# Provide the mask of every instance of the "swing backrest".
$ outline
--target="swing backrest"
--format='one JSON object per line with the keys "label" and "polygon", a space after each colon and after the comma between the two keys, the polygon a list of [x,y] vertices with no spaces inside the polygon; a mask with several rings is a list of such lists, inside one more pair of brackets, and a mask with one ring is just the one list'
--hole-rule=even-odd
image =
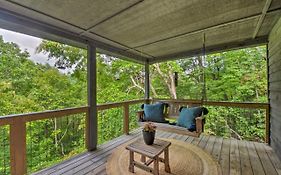
{"label": "swing backrest", "polygon": [[177,119],[179,116],[180,111],[178,110],[182,107],[193,107],[202,106],[202,103],[200,102],[183,102],[179,100],[180,101],[163,100],[152,100],[152,103],[161,102],[168,104],[165,108],[164,110],[165,118],[170,119]]}

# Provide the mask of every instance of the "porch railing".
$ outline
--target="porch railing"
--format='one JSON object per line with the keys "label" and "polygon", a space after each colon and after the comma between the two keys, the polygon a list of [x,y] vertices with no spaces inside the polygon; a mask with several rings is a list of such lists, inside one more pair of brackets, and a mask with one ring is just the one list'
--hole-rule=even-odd
{"label": "porch railing", "polygon": [[[27,143],[26,139],[27,133],[27,123],[41,120],[59,118],[68,116],[76,114],[81,114],[86,113],[88,115],[88,106],[82,106],[84,107],[61,109],[63,110],[55,110],[40,112],[31,113],[25,114],[21,114],[9,115],[0,117],[0,132],[3,128],[5,133],[0,137],[6,137],[2,139],[6,141],[1,144],[2,148],[0,149],[9,149],[10,154],[6,155],[4,154],[5,150],[1,151],[4,155],[0,156],[3,160],[3,164],[0,164],[0,174],[26,174],[27,170]],[[123,112],[123,134],[129,134],[129,120],[130,112],[129,107],[132,105],[141,103],[145,102],[144,98],[139,100],[134,100],[122,102],[112,103],[97,105],[97,111],[103,111],[115,108],[122,108]],[[5,160],[7,156],[11,160]],[[87,125],[85,125],[85,129],[87,129]],[[5,131],[8,130],[8,132]],[[84,133],[87,134],[87,132]]]}
{"label": "porch railing", "polygon": [[269,123],[270,118],[269,117],[270,113],[269,109],[269,104],[267,103],[262,103],[242,102],[228,102],[208,101],[195,100],[185,99],[160,99],[154,98],[156,99],[152,99],[152,102],[160,101],[165,102],[167,102],[175,106],[175,105],[179,107],[185,105],[200,105],[216,107],[238,108],[243,109],[251,109],[264,110],[265,112],[264,125],[265,131],[264,135],[265,135],[264,141],[265,143],[269,143],[270,127],[270,121]]}
{"label": "porch railing", "polygon": [[[10,165],[10,170],[6,170],[3,172],[9,172],[9,171],[13,174],[23,174],[27,172],[26,139],[26,124],[29,122],[47,119],[55,118],[59,118],[76,114],[81,114],[83,113],[88,114],[88,106],[82,107],[65,109],[25,114],[11,115],[0,117],[0,133],[2,128],[8,128],[7,136],[6,138],[7,144],[1,143],[5,148],[10,150],[10,160],[5,160],[3,165],[0,165],[0,167],[4,165]],[[182,100],[160,99],[154,99],[150,100],[140,99],[141,100],[136,100],[114,103],[98,105],[97,108],[99,112],[109,110],[114,108],[118,108],[122,110],[123,115],[122,120],[122,132],[125,134],[129,134],[130,128],[130,117],[131,115],[135,119],[134,115],[134,111],[130,114],[130,106],[136,105],[142,103],[150,101],[165,101],[179,106],[182,105],[187,105],[202,104],[208,106],[220,106],[236,108],[262,109],[266,111],[265,120],[265,142],[269,142],[269,105],[266,103],[248,103],[226,102],[204,101],[203,103],[199,100]],[[111,121],[108,121],[109,126]]]}

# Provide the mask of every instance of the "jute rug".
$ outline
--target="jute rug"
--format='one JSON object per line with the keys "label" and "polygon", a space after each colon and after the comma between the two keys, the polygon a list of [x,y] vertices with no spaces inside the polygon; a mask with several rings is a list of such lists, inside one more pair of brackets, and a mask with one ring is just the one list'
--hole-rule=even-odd
{"label": "jute rug", "polygon": [[[163,139],[171,142],[172,143],[169,149],[169,153],[171,173],[166,173],[164,170],[164,164],[160,162],[160,174],[163,175],[169,174],[180,175],[221,175],[221,169],[219,165],[215,159],[209,154],[200,148],[191,144],[184,142],[176,140],[170,139]],[[118,147],[112,154],[109,158],[107,162],[106,169],[108,175],[129,175],[133,174],[140,175],[147,175],[152,174],[145,171],[135,167],[135,173],[131,173],[128,171],[129,163],[129,151],[124,148],[131,142],[128,142]],[[135,154],[135,160],[140,162],[140,158],[139,154]],[[153,166],[153,163],[150,165]]]}

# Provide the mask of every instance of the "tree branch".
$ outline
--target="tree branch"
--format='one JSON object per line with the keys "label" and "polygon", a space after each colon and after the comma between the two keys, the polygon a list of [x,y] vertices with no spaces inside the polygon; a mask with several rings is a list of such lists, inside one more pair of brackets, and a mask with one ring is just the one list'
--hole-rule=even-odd
{"label": "tree branch", "polygon": [[145,91],[146,90],[137,83],[136,82],[133,77],[134,76],[130,76],[130,78],[135,87],[136,87],[143,91],[144,93]]}
{"label": "tree branch", "polygon": [[238,140],[243,140],[241,136],[234,130],[228,125],[227,121],[225,121],[226,125],[232,133],[233,133],[240,139]]}
{"label": "tree branch", "polygon": [[157,93],[155,89],[151,83],[150,84],[150,88],[152,92],[154,97],[158,97]]}

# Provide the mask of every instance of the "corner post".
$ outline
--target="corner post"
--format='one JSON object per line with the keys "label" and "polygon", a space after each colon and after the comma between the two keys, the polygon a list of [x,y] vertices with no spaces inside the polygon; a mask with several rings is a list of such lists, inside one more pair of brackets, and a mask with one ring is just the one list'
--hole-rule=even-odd
{"label": "corner post", "polygon": [[150,102],[149,101],[150,95],[150,86],[149,73],[150,75],[149,68],[149,63],[147,60],[145,63],[145,95],[146,103]]}
{"label": "corner post", "polygon": [[269,54],[268,43],[266,46],[266,59],[267,63],[266,61],[267,73],[267,92],[268,104],[269,104],[266,109],[265,126],[265,141],[269,146],[270,144],[271,139],[270,126],[271,126],[270,121],[270,98],[269,81]]}
{"label": "corner post", "polygon": [[88,82],[87,80],[88,92],[88,111],[86,123],[86,146],[88,151],[92,151],[96,149],[97,145],[98,136],[97,133],[97,104],[96,85],[97,83],[96,78],[97,74],[96,67],[96,47],[91,43],[88,44],[87,57],[87,74]]}
{"label": "corner post", "polygon": [[270,108],[268,105],[266,109],[265,124],[265,143],[269,144],[270,146]]}

